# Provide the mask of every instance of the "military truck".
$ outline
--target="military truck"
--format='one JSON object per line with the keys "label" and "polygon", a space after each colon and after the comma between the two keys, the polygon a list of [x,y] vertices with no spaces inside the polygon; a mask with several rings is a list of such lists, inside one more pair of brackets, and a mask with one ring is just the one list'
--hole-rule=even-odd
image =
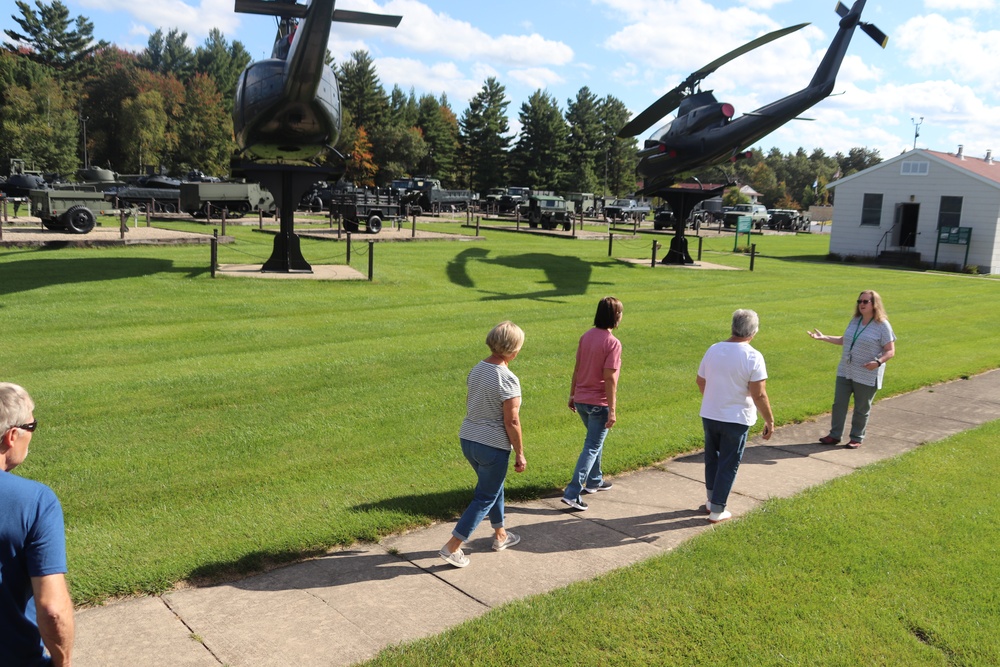
{"label": "military truck", "polygon": [[439,180],[423,176],[418,176],[411,179],[410,186],[403,197],[403,201],[411,214],[419,215],[425,212],[438,213],[442,211],[451,209],[463,211],[469,208],[474,198],[470,190],[448,190],[443,188]]}
{"label": "military truck", "polygon": [[261,212],[272,216],[276,208],[274,198],[270,191],[256,183],[218,182],[185,182],[180,184],[179,193],[180,210],[197,218],[209,216],[219,217],[223,208],[227,209],[227,217],[239,218],[249,213]]}
{"label": "military truck", "polygon": [[650,206],[644,201],[633,199],[626,199],[622,198],[614,200],[603,208],[605,217],[612,221],[629,221],[640,222],[644,220],[650,211]]}
{"label": "military truck", "polygon": [[105,198],[104,193],[89,185],[69,185],[55,189],[31,189],[28,194],[31,205],[31,215],[39,217],[45,229],[81,234],[87,234],[96,226],[96,215],[112,215],[117,212]]}
{"label": "military truck", "polygon": [[570,231],[570,222],[566,202],[563,197],[550,194],[532,194],[528,199],[526,204],[522,205],[521,209],[529,224],[530,229],[540,226],[544,229],[550,230],[561,225],[564,231]]}
{"label": "military truck", "polygon": [[770,216],[767,225],[769,229],[797,231],[809,229],[810,224],[807,216],[796,210],[788,209],[772,209],[768,211]]}
{"label": "military truck", "polygon": [[579,215],[581,213],[588,216],[594,216],[597,210],[596,199],[593,193],[570,192],[564,196],[567,206],[568,213]]}
{"label": "military truck", "polygon": [[723,226],[727,228],[736,227],[737,223],[737,219],[741,216],[750,216],[754,229],[760,230],[768,221],[768,215],[767,210],[763,205],[757,204],[738,204],[724,213],[723,222]]}
{"label": "military truck", "polygon": [[500,199],[507,194],[507,188],[503,187],[499,187],[497,188],[491,188],[488,192],[484,200],[484,206],[487,211],[498,211]]}
{"label": "military truck", "polygon": [[518,208],[531,194],[530,188],[524,187],[508,187],[506,193],[500,197],[498,204],[498,213],[508,213],[512,214],[516,212]]}

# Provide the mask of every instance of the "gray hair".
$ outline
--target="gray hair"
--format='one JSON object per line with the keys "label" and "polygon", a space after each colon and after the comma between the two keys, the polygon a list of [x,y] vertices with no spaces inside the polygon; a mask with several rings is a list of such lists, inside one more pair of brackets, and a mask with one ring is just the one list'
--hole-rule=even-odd
{"label": "gray hair", "polygon": [[0,382],[0,435],[12,427],[28,422],[34,409],[34,403],[30,396],[25,389],[18,385],[6,382]]}
{"label": "gray hair", "polygon": [[747,309],[740,309],[733,312],[731,332],[734,337],[741,338],[749,338],[754,336],[758,332],[759,326],[759,317],[755,311]]}
{"label": "gray hair", "polygon": [[522,329],[512,322],[508,320],[500,323],[493,328],[486,337],[486,344],[493,353],[501,357],[508,357],[520,350],[525,339],[525,335]]}

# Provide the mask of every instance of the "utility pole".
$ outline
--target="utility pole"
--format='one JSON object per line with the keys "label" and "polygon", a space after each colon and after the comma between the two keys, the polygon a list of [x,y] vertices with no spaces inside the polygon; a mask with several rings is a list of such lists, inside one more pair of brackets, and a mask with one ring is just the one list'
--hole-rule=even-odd
{"label": "utility pole", "polygon": [[925,117],[920,117],[919,121],[911,117],[911,121],[914,125],[915,129],[914,138],[913,148],[915,151],[917,138],[919,137],[919,128],[923,121]]}

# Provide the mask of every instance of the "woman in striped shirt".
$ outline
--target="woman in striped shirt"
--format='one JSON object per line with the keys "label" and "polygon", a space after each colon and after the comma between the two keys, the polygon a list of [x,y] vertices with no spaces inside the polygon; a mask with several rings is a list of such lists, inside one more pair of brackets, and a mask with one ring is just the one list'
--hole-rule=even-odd
{"label": "woman in striped shirt", "polygon": [[485,340],[492,354],[477,364],[467,376],[467,413],[459,432],[463,453],[476,473],[478,480],[473,499],[453,530],[452,536],[439,552],[442,559],[456,567],[466,567],[470,561],[460,548],[487,515],[494,531],[493,550],[500,551],[519,542],[521,537],[506,531],[504,524],[504,485],[511,452],[515,454],[515,472],[523,472],[526,467],[519,416],[521,393],[519,380],[507,367],[516,358],[524,342],[524,332],[512,322],[505,320],[492,329]]}

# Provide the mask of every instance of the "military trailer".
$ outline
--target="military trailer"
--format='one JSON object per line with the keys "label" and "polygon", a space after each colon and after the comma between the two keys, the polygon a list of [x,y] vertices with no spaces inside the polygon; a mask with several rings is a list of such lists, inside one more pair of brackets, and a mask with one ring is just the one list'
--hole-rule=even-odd
{"label": "military trailer", "polygon": [[401,217],[401,199],[389,193],[372,193],[360,188],[356,189],[334,191],[330,206],[330,211],[342,219],[345,229],[353,233],[359,231],[361,224],[365,225],[367,231],[371,233],[378,233],[381,229],[383,220],[393,220]]}
{"label": "military trailer", "polygon": [[259,211],[272,216],[276,208],[274,198],[270,191],[256,183],[186,182],[180,184],[180,210],[197,218],[205,217],[210,213],[212,217],[219,217],[223,208],[227,209],[227,217],[238,218],[250,213]]}
{"label": "military trailer", "polygon": [[34,189],[29,191],[29,198],[31,205],[31,215],[39,217],[45,229],[81,234],[87,234],[96,226],[96,215],[112,215],[117,212],[105,198],[104,193],[96,190],[94,186],[70,186],[57,189]]}
{"label": "military trailer", "polygon": [[528,221],[530,229],[540,226],[544,229],[550,230],[561,225],[565,231],[570,231],[570,222],[566,202],[563,197],[550,194],[533,194],[521,208]]}

